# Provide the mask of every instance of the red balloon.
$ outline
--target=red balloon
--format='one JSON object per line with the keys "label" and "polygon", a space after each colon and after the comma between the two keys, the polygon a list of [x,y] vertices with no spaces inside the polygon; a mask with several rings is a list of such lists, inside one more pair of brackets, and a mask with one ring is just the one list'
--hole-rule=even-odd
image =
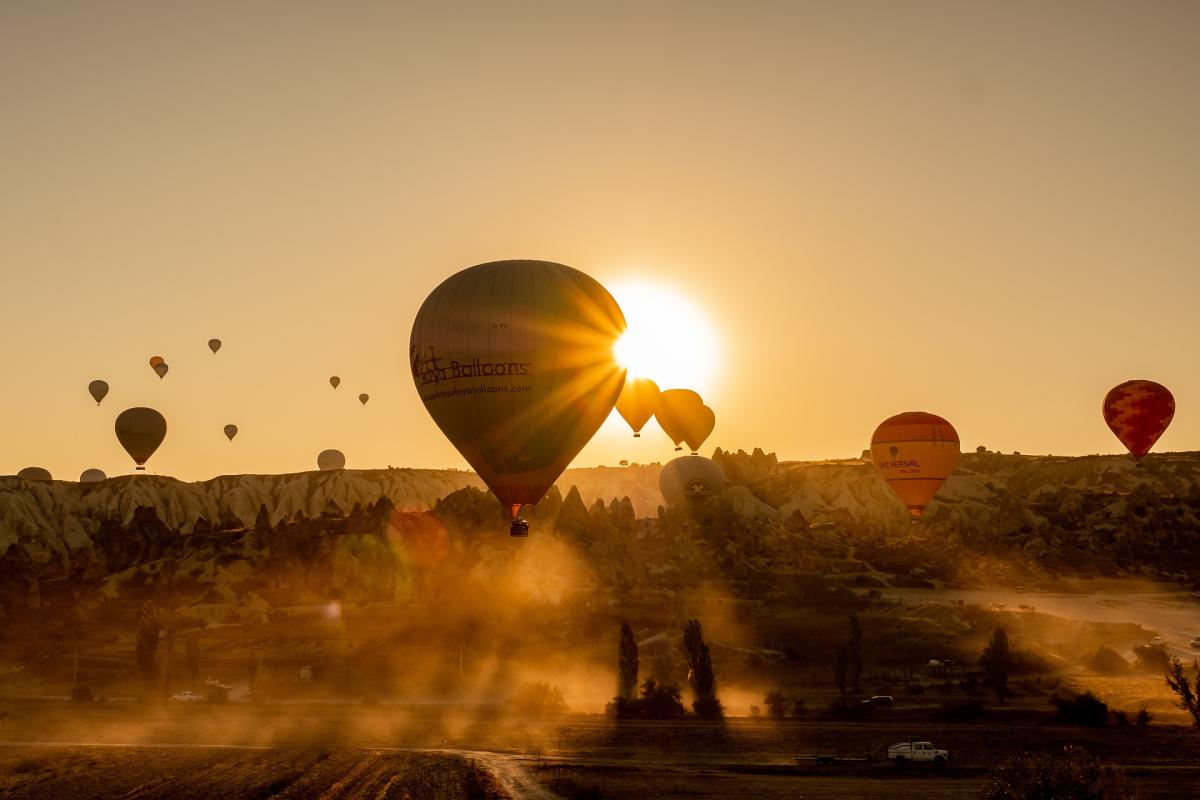
{"label": "red balloon", "polygon": [[1147,454],[1172,421],[1175,409],[1175,401],[1170,391],[1158,383],[1147,380],[1129,380],[1109,390],[1103,402],[1103,416],[1109,427],[1135,458],[1139,459]]}

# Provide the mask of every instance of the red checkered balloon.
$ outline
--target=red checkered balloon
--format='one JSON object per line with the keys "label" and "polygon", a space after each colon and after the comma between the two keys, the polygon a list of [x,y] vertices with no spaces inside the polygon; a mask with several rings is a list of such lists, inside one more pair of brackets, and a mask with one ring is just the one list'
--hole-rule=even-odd
{"label": "red checkered balloon", "polygon": [[1136,459],[1140,459],[1147,454],[1172,421],[1175,409],[1174,399],[1170,391],[1156,382],[1145,380],[1131,380],[1120,384],[1108,391],[1103,404],[1103,415],[1108,426]]}

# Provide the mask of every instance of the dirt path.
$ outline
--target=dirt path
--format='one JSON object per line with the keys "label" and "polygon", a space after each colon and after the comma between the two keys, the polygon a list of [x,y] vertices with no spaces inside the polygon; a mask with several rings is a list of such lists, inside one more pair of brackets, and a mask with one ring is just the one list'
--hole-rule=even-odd
{"label": "dirt path", "polygon": [[497,781],[513,800],[560,800],[559,796],[550,791],[528,772],[527,765],[528,758],[490,751],[483,751],[448,749],[411,750],[410,752],[427,752],[454,755],[479,762]]}

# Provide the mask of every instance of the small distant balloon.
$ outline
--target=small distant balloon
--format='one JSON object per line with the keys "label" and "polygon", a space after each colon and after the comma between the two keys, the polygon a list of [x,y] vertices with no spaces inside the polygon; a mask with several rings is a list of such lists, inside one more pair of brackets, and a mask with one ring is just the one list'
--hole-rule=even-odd
{"label": "small distant balloon", "polygon": [[336,376],[330,376],[329,381],[330,385],[336,390],[341,382],[340,377]]}
{"label": "small distant balloon", "polygon": [[79,481],[81,483],[93,483],[103,481],[107,479],[107,475],[102,470],[95,468],[90,468],[83,471],[80,476]]}
{"label": "small distant balloon", "polygon": [[160,380],[162,380],[169,371],[169,366],[164,362],[157,364],[154,368],[154,370]]}
{"label": "small distant balloon", "polygon": [[317,463],[320,470],[325,471],[344,469],[346,461],[344,454],[338,450],[334,449],[329,449],[321,452],[317,458]]}
{"label": "small distant balloon", "polygon": [[224,433],[231,443],[234,438],[238,432],[238,427],[232,424],[228,424],[224,426]]}
{"label": "small distant balloon", "polygon": [[124,411],[116,418],[115,429],[118,441],[135,462],[138,470],[144,470],[144,465],[165,439],[167,424],[165,418],[156,410],[144,407],[135,407]]}
{"label": "small distant balloon", "polygon": [[366,393],[362,393],[358,395],[359,402],[365,406],[369,399],[369,395]]}
{"label": "small distant balloon", "polygon": [[208,340],[208,346],[214,355],[221,349],[222,343],[220,339],[214,339],[216,338]]}
{"label": "small distant balloon", "polygon": [[164,363],[165,359],[160,356],[154,356],[150,358],[149,363],[152,369],[156,367],[160,364]]}
{"label": "small distant balloon", "polygon": [[90,382],[88,386],[89,393],[96,402],[98,407],[109,392],[109,385],[103,380],[98,379]]}
{"label": "small distant balloon", "polygon": [[1172,394],[1167,388],[1153,381],[1145,380],[1129,380],[1109,390],[1104,400],[1102,409],[1105,421],[1116,436],[1127,448],[1136,461],[1146,455],[1171,423],[1175,410],[1175,402]]}
{"label": "small distant balloon", "polygon": [[17,473],[18,477],[28,480],[43,481],[52,481],[52,474],[47,470],[41,467],[26,467]]}

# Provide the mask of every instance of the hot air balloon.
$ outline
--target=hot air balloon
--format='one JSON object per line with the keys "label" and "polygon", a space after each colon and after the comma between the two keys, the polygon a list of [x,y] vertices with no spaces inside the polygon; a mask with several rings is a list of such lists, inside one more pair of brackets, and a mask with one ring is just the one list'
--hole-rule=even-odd
{"label": "hot air balloon", "polygon": [[106,475],[102,470],[94,468],[90,468],[83,471],[80,476],[79,481],[81,483],[91,483],[103,481],[107,479]]}
{"label": "hot air balloon", "polygon": [[340,384],[341,380],[339,376],[330,376],[329,381],[330,385],[336,390]]}
{"label": "hot air balloon", "polygon": [[238,432],[238,426],[231,424],[226,424],[223,429],[224,433],[227,437],[231,443],[234,438]]}
{"label": "hot air balloon", "polygon": [[320,470],[324,471],[335,470],[339,470],[345,468],[345,456],[339,451],[335,449],[327,449],[318,454],[317,463]]}
{"label": "hot air balloon", "polygon": [[360,403],[365,406],[369,399],[369,395],[365,393],[360,393],[358,396]]}
{"label": "hot air balloon", "polygon": [[724,491],[725,479],[722,468],[716,462],[698,455],[680,456],[667,463],[660,472],[659,483],[660,491],[669,506],[686,508],[699,504],[709,497]]}
{"label": "hot air balloon", "polygon": [[27,467],[17,472],[17,477],[27,480],[42,481],[52,481],[52,474],[47,470],[41,467]]}
{"label": "hot air balloon", "polygon": [[208,346],[214,355],[218,352],[222,345],[221,339],[214,339],[216,338],[208,340]]}
{"label": "hot air balloon", "polygon": [[155,355],[157,356],[153,356],[149,359],[149,363],[152,368],[156,367],[160,364],[164,363],[165,359],[163,357]]}
{"label": "hot air balloon", "polygon": [[637,378],[627,380],[616,403],[616,410],[632,428],[634,437],[640,437],[640,431],[654,414],[660,395],[659,387],[651,380],[644,378]]}
{"label": "hot air balloon", "polygon": [[154,370],[160,380],[162,380],[165,376],[169,370],[168,364],[164,362],[161,362],[154,367]]}
{"label": "hot air balloon", "polygon": [[528,526],[519,516],[520,508],[538,502],[608,415],[621,391],[625,373],[614,363],[613,346],[625,327],[624,317],[610,294],[596,280],[570,267],[545,261],[517,260],[481,264],[456,273],[432,291],[417,314],[410,339],[410,368],[420,397],[436,423],[511,514],[511,535],[527,536]]}
{"label": "hot air balloon", "polygon": [[698,428],[694,419],[704,406],[700,395],[693,391],[684,389],[669,389],[661,393],[654,413],[660,426],[675,443],[677,451],[682,449],[681,445],[688,437],[689,431],[693,428]]}
{"label": "hot air balloon", "polygon": [[1158,383],[1147,380],[1131,380],[1120,384],[1110,390],[1105,396],[1102,409],[1105,422],[1133,456],[1138,461],[1147,454],[1172,421],[1175,409],[1174,399],[1170,391]]}
{"label": "hot air balloon", "polygon": [[959,456],[959,436],[949,422],[939,416],[924,412],[906,412],[886,419],[875,431],[871,441],[871,457],[880,475],[906,506],[915,522],[926,506],[958,464]]}
{"label": "hot air balloon", "polygon": [[88,386],[89,393],[96,402],[98,407],[109,392],[109,386],[105,381],[97,379],[90,382]]}
{"label": "hot air balloon", "polygon": [[715,414],[709,406],[702,405],[700,409],[687,415],[687,428],[684,440],[694,456],[715,428]]}
{"label": "hot air balloon", "polygon": [[144,470],[144,464],[158,448],[165,438],[167,427],[166,419],[156,410],[144,407],[135,407],[123,411],[116,419],[115,428],[118,441],[136,463],[136,470]]}

